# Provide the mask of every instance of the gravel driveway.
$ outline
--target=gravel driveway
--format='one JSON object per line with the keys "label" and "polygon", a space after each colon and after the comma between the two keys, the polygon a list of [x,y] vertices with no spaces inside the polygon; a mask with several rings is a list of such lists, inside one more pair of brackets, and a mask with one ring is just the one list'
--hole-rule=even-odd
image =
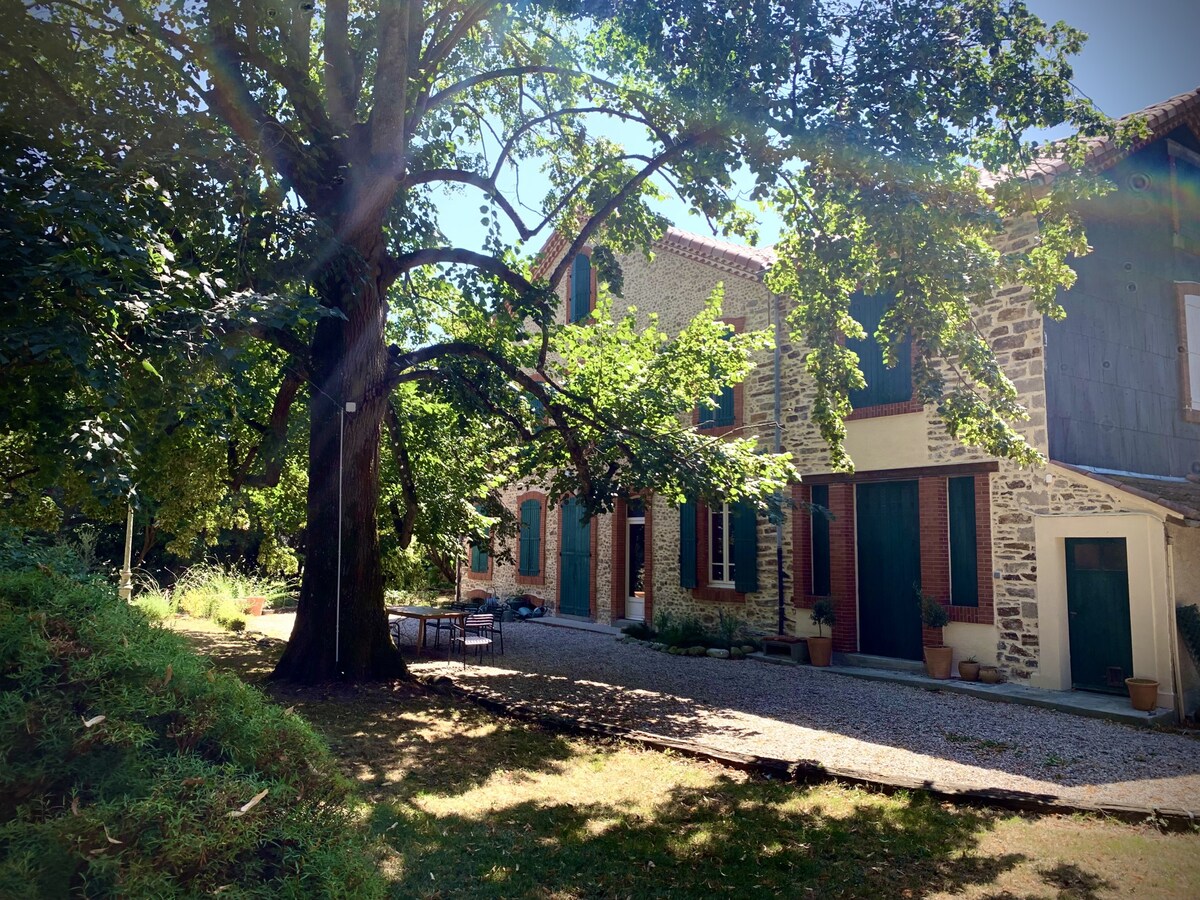
{"label": "gravel driveway", "polygon": [[425,674],[448,673],[459,683],[502,700],[535,703],[555,714],[584,717],[661,736],[687,740],[717,750],[813,762],[874,777],[917,779],[938,786],[1006,789],[1054,796],[1080,803],[1200,810],[1200,740],[1182,734],[1162,733],[1053,711],[853,678],[807,667],[788,667],[757,662],[671,656],[598,633],[515,622],[505,628],[506,653],[492,667],[419,661],[412,668]]}

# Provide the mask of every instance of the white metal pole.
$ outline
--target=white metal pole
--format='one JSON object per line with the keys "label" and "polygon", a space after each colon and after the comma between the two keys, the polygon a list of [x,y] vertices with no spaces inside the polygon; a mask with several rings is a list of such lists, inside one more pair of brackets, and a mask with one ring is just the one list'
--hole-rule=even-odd
{"label": "white metal pole", "polygon": [[132,592],[132,578],[131,563],[134,516],[132,505],[128,503],[123,565],[119,585],[119,598],[125,601],[130,601]]}
{"label": "white metal pole", "polygon": [[335,613],[335,664],[340,667],[340,605],[342,566],[342,531],[343,509],[343,455],[345,403],[339,410],[339,459],[338,482],[338,518],[337,541],[337,563]]}

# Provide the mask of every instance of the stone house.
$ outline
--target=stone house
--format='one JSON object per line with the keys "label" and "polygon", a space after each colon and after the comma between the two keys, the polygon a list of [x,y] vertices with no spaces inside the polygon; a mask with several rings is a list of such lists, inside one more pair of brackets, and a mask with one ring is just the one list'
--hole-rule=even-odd
{"label": "stone house", "polygon": [[[962,447],[914,397],[907,360],[887,370],[872,339],[857,345],[869,386],[852,399],[846,446],[857,468],[851,476],[830,471],[827,449],[809,415],[810,395],[802,369],[804,350],[781,337],[774,352],[762,352],[745,383],[731,388],[697,426],[713,435],[735,430],[792,453],[804,477],[793,498],[826,507],[830,516],[791,510],[782,528],[729,508],[669,504],[657,497],[618,501],[614,514],[583,522],[573,501],[555,504],[535,487],[513,489],[507,499],[522,519],[517,565],[499,566],[479,547],[462,572],[464,595],[532,594],[553,612],[611,624],[666,612],[714,623],[719,613],[733,614],[759,633],[815,634],[807,611],[819,597],[831,597],[837,612],[834,651],[904,660],[920,660],[923,646],[945,642],[962,658],[998,664],[1010,680],[1048,689],[1120,690],[1130,674],[1159,680],[1159,706],[1191,714],[1200,702],[1200,678],[1176,632],[1175,606],[1200,603],[1200,403],[1200,89],[1144,110],[1152,134],[1130,149],[1096,142],[1090,158],[1116,189],[1082,211],[1094,251],[1075,263],[1079,282],[1060,298],[1068,317],[1059,323],[1040,316],[1024,288],[1004,289],[975,316],[1030,413],[1022,433],[1050,462],[1035,471]],[[625,304],[659,313],[661,328],[675,333],[694,315],[719,281],[725,288],[724,317],[739,330],[763,328],[787,313],[788,299],[771,295],[762,282],[772,254],[671,229],[658,244],[653,262],[637,254],[623,259]],[[560,315],[583,319],[595,300],[595,279],[585,252],[574,262]],[[940,633],[921,627],[913,585],[947,605],[951,621]],[[853,311],[870,333],[883,310],[881,298],[856,297]],[[1037,240],[1036,224],[1010,227],[1005,242],[1014,248]],[[560,259],[567,243],[555,235],[542,253],[547,265]],[[1057,174],[1050,165],[1034,181]]]}

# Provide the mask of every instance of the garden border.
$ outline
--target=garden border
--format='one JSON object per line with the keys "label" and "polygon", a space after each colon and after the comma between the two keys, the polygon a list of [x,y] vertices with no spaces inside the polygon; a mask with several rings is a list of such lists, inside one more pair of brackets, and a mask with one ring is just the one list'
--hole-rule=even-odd
{"label": "garden border", "polygon": [[1061,814],[1084,813],[1140,823],[1150,820],[1163,829],[1175,832],[1187,832],[1200,825],[1200,810],[1132,806],[1121,804],[1091,804],[1069,801],[1059,796],[996,788],[982,789],[956,784],[936,784],[932,781],[892,777],[886,779],[858,770],[827,766],[814,760],[791,761],[770,757],[716,750],[690,741],[669,738],[589,719],[550,714],[525,701],[503,701],[461,685],[445,675],[418,677],[421,682],[435,689],[448,687],[450,692],[491,712],[534,723],[565,733],[622,740],[659,751],[670,751],[774,779],[806,784],[818,784],[833,781],[892,793],[902,791],[921,791],[936,799],[962,804],[1041,814]]}

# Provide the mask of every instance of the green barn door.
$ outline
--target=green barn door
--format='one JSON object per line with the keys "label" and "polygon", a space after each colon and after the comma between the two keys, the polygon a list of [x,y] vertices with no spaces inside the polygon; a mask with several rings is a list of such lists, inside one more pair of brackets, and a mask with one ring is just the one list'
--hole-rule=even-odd
{"label": "green barn door", "polygon": [[591,527],[590,521],[585,521],[583,504],[576,498],[570,498],[562,503],[561,564],[559,594],[560,598],[559,609],[562,614],[587,617],[591,615],[590,604]]}
{"label": "green barn door", "polygon": [[1132,676],[1132,650],[1126,541],[1122,538],[1069,538],[1065,540],[1070,656],[1073,688],[1125,694],[1124,678]]}
{"label": "green barn door", "polygon": [[856,490],[858,600],[861,653],[904,659],[922,659],[922,631],[914,585],[920,582],[920,555],[918,485],[915,481],[858,484]]}

